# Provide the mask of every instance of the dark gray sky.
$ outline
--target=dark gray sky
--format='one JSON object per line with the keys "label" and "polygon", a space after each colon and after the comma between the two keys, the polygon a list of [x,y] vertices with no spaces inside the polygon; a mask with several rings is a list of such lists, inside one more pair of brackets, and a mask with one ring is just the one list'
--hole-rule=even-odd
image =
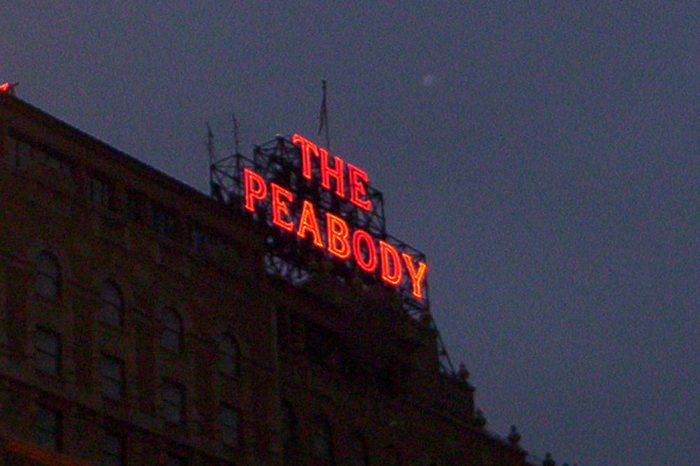
{"label": "dark gray sky", "polygon": [[213,125],[221,155],[231,151],[230,111],[238,113],[245,152],[254,144],[295,130],[315,139],[322,77],[328,79],[331,137],[334,151],[367,171],[374,185],[384,191],[389,231],[428,254],[433,311],[453,360],[468,364],[478,401],[495,433],[506,434],[510,424],[518,424],[525,448],[540,457],[550,449],[557,460],[581,465],[695,465],[700,463],[700,69],[700,2],[538,2],[536,6],[510,2],[372,2],[367,8],[329,1],[275,2],[171,1],[118,2],[48,1],[4,2],[0,16],[0,80],[21,81],[18,96],[199,189],[206,190],[205,120]]}

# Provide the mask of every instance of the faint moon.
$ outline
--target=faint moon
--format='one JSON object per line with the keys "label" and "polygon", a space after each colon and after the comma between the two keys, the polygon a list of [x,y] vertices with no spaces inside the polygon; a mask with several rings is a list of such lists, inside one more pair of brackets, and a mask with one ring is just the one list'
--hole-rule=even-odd
{"label": "faint moon", "polygon": [[434,86],[436,78],[434,74],[427,74],[422,77],[422,82],[423,86],[428,87]]}

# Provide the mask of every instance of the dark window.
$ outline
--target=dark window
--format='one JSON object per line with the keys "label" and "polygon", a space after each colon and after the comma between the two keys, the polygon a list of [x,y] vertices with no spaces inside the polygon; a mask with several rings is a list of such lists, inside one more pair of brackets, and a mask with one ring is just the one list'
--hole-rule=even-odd
{"label": "dark window", "polygon": [[48,168],[55,171],[61,175],[68,177],[72,176],[72,167],[61,155],[52,150],[45,148],[38,144],[28,142],[20,138],[12,136],[10,139],[10,156],[13,161],[15,166],[23,168],[40,166]]}
{"label": "dark window", "polygon": [[167,462],[167,466],[186,466],[188,463],[187,459],[185,456],[173,453],[169,453],[168,456]]}
{"label": "dark window", "polygon": [[124,435],[112,432],[108,430],[104,434],[101,450],[102,455],[100,465],[103,466],[124,466],[126,463],[126,443]]}
{"label": "dark window", "polygon": [[350,445],[350,465],[355,466],[369,466],[369,456],[367,446],[365,441],[362,435],[358,431],[352,435]]}
{"label": "dark window", "polygon": [[34,148],[34,160],[40,165],[55,171],[66,177],[70,177],[72,174],[72,168],[60,155],[50,151]]}
{"label": "dark window", "polygon": [[14,163],[15,167],[26,167],[30,165],[32,157],[32,147],[27,143],[19,139],[12,137],[10,139],[10,156]]}
{"label": "dark window", "polygon": [[172,239],[175,237],[176,227],[175,217],[161,205],[157,203],[151,203],[151,228],[158,233]]}
{"label": "dark window", "polygon": [[190,234],[191,244],[193,248],[197,253],[202,254],[206,254],[208,245],[210,241],[208,235],[204,232],[200,226],[196,224],[192,224],[190,227]]}
{"label": "dark window", "polygon": [[289,349],[291,344],[292,324],[292,313],[288,310],[284,308],[278,308],[277,317],[277,342],[279,347],[283,349]]}
{"label": "dark window", "polygon": [[122,400],[124,392],[124,362],[120,359],[109,355],[103,354],[100,361],[100,373],[102,384],[102,393],[105,398],[116,401]]}
{"label": "dark window", "polygon": [[223,442],[229,445],[236,446],[240,445],[240,415],[238,410],[230,406],[223,405],[221,409],[220,417],[220,421],[222,433]]}
{"label": "dark window", "polygon": [[127,196],[127,214],[129,219],[133,221],[140,221],[142,216],[142,199],[140,194],[136,192],[130,191]]}
{"label": "dark window", "polygon": [[116,327],[121,327],[123,324],[123,300],[121,292],[116,284],[110,280],[108,280],[103,283],[100,296],[101,302],[100,311],[98,317],[100,321]]}
{"label": "dark window", "polygon": [[397,449],[393,446],[389,446],[386,452],[386,456],[387,466],[401,466],[401,458],[399,453]]}
{"label": "dark window", "polygon": [[59,450],[61,449],[61,429],[62,417],[60,412],[40,405],[38,412],[34,432],[34,440],[38,445]]}
{"label": "dark window", "polygon": [[37,327],[34,335],[35,357],[35,363],[37,368],[43,372],[51,375],[58,376],[61,374],[62,363],[62,348],[59,334],[43,327]]}
{"label": "dark window", "polygon": [[348,364],[346,356],[347,352],[343,344],[343,340],[339,334],[323,326],[311,321],[305,321],[305,349],[311,362],[332,370],[345,370]]}
{"label": "dark window", "polygon": [[178,424],[183,422],[185,409],[185,390],[181,385],[164,379],[161,391],[161,399],[162,405],[161,409],[162,417],[169,422]]}
{"label": "dark window", "polygon": [[181,351],[183,339],[183,327],[182,320],[175,310],[171,308],[165,308],[162,313],[162,319],[163,329],[161,337],[161,347],[177,353]]}
{"label": "dark window", "polygon": [[60,297],[61,289],[61,275],[60,266],[54,256],[47,252],[43,252],[37,257],[36,266],[36,275],[35,292],[41,296],[50,300],[54,300]]}
{"label": "dark window", "polygon": [[88,182],[88,196],[91,202],[99,206],[109,209],[113,208],[113,189],[112,185],[100,178],[90,176]]}
{"label": "dark window", "polygon": [[312,439],[312,454],[317,458],[329,462],[333,462],[332,436],[330,424],[325,418],[318,418],[316,421],[316,427]]}
{"label": "dark window", "polygon": [[281,407],[281,425],[282,429],[281,434],[282,443],[284,451],[285,459],[286,464],[294,464],[294,455],[297,443],[297,419],[291,406],[288,402],[283,401]]}
{"label": "dark window", "polygon": [[237,342],[233,335],[227,333],[227,334],[222,335],[220,344],[219,365],[220,372],[226,376],[231,377],[235,377],[239,375],[240,371],[240,356],[239,347]]}

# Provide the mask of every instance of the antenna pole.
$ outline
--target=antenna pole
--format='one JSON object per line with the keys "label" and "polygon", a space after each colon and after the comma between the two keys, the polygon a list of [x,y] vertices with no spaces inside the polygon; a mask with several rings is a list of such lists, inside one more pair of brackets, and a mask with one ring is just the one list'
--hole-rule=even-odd
{"label": "antenna pole", "polygon": [[233,128],[234,136],[234,140],[235,154],[239,154],[240,153],[239,148],[240,150],[240,131],[238,121],[235,115],[235,113],[232,113]]}
{"label": "antenna pole", "polygon": [[319,128],[318,133],[321,134],[321,132],[325,130],[325,136],[326,148],[330,150],[329,122],[328,114],[327,99],[327,81],[322,79],[322,100],[319,118]]}
{"label": "antenna pole", "polygon": [[213,174],[215,159],[214,136],[210,126],[208,122],[206,123],[207,131],[207,141],[206,145],[209,161],[210,186],[213,186]]}

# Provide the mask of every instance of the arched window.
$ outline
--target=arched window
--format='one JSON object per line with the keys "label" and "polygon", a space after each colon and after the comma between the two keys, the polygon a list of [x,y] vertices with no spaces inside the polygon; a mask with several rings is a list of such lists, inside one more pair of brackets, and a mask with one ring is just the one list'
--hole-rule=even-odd
{"label": "arched window", "polygon": [[316,428],[313,434],[312,441],[312,448],[313,456],[326,462],[331,463],[334,461],[332,443],[332,432],[330,424],[326,418],[317,418],[316,423]]}
{"label": "arched window", "polygon": [[181,352],[183,340],[183,327],[182,320],[176,311],[171,308],[165,308],[162,313],[162,319],[163,329],[161,337],[161,347],[177,353]]}
{"label": "arched window", "polygon": [[355,466],[369,466],[369,457],[367,445],[363,437],[359,432],[355,432],[351,437],[350,446],[350,465]]}
{"label": "arched window", "polygon": [[36,266],[36,275],[35,292],[41,296],[48,299],[54,300],[59,298],[61,293],[61,271],[58,262],[52,254],[44,251],[37,257]]}
{"label": "arched window", "polygon": [[116,284],[110,280],[106,280],[103,284],[100,296],[101,302],[100,309],[98,317],[100,321],[120,328],[123,324],[123,307],[124,307],[122,295],[120,290]]}
{"label": "arched window", "polygon": [[224,333],[221,338],[219,348],[219,369],[222,374],[229,377],[235,377],[239,375],[240,371],[240,353],[239,346],[234,336],[228,333]]}

